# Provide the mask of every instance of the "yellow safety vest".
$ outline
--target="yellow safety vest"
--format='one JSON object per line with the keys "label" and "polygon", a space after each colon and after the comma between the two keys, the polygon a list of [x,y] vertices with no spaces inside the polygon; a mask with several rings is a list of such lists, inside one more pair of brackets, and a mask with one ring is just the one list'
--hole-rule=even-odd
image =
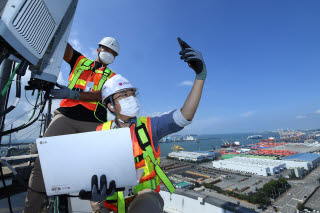
{"label": "yellow safety vest", "polygon": [[[69,76],[68,81],[68,88],[74,90],[85,91],[86,87],[90,81],[93,83],[92,91],[101,90],[102,86],[107,80],[115,75],[115,73],[105,66],[98,69],[93,72],[92,70],[94,61],[86,58],[82,54],[78,59],[72,71]],[[98,102],[93,102],[77,100],[69,99],[63,99],[60,104],[60,107],[72,107],[80,104],[92,111],[96,110]]]}
{"label": "yellow safety vest", "polygon": [[[160,148],[158,145],[158,151],[156,151],[153,143],[152,137],[151,124],[150,117],[141,117],[137,119],[137,123],[131,126],[130,129],[133,142],[133,150],[135,161],[136,170],[143,168],[144,172],[141,179],[139,184],[133,187],[135,196],[139,191],[146,189],[150,189],[154,190],[159,193],[160,189],[160,178],[170,192],[173,193],[175,189],[171,182],[159,166],[160,162]],[[125,212],[125,206],[132,201],[133,198],[124,199],[122,191],[117,191],[114,195],[107,198],[104,202],[105,207],[112,210],[122,213]],[[97,130],[110,130],[113,121],[109,121],[97,127]]]}

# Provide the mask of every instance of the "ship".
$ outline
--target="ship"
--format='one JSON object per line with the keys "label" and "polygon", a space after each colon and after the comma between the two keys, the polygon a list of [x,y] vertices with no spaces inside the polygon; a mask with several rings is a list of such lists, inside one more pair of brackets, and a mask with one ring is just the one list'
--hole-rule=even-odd
{"label": "ship", "polygon": [[273,137],[268,137],[268,139],[263,139],[259,141],[261,142],[276,142],[276,139]]}
{"label": "ship", "polygon": [[183,136],[183,141],[191,141],[198,140],[192,135],[188,135],[184,137]]}
{"label": "ship", "polygon": [[247,140],[248,139],[262,139],[262,135],[251,135],[253,136],[248,136]]}
{"label": "ship", "polygon": [[231,147],[231,144],[227,141],[223,141],[224,143],[225,144],[221,145],[221,148],[227,148]]}
{"label": "ship", "polygon": [[167,136],[161,139],[160,139],[159,143],[175,142],[179,142],[194,141],[197,143],[196,141],[199,140],[195,137],[198,135],[188,135],[184,136],[180,135],[175,135],[171,136]]}
{"label": "ship", "polygon": [[236,142],[232,143],[233,144],[230,146],[235,147],[241,146],[241,143],[238,141],[234,141]]}

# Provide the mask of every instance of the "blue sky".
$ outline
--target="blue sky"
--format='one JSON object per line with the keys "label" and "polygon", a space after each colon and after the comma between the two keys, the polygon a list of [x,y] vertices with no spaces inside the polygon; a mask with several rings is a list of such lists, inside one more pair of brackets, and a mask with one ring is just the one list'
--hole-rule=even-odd
{"label": "blue sky", "polygon": [[[120,44],[120,54],[109,68],[128,78],[139,90],[141,103],[143,107],[141,115],[157,115],[181,107],[191,88],[190,84],[194,79],[195,73],[179,57],[180,48],[177,41],[178,36],[203,53],[208,72],[202,99],[193,123],[182,133],[208,134],[273,130],[281,128],[302,129],[319,128],[320,118],[320,87],[318,82],[320,77],[320,12],[320,2],[315,0],[304,1],[290,0],[241,0],[204,0],[200,1],[184,0],[169,0],[157,1],[143,0],[131,1],[93,0],[89,1],[79,1],[72,28],[69,41],[73,47],[89,57],[95,59],[97,44],[102,37],[109,36],[117,38]],[[69,67],[64,62],[60,82],[67,82]]]}

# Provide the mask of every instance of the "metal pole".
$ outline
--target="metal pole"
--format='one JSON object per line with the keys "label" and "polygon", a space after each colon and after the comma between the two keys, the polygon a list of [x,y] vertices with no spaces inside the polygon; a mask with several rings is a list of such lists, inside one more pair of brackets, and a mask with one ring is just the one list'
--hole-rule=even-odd
{"label": "metal pole", "polygon": [[[0,93],[3,90],[10,77],[11,73],[11,69],[12,65],[13,62],[7,59],[4,59],[1,64],[0,67]],[[6,107],[8,98],[9,96],[10,90],[8,90],[4,96],[0,98],[0,111],[4,111]],[[3,117],[0,117],[0,131],[2,132],[4,129],[5,115],[1,116]],[[2,138],[0,135],[0,143],[1,145],[1,140]]]}
{"label": "metal pole", "polygon": [[[9,136],[9,148],[11,145],[11,134],[13,133],[10,133]],[[13,128],[13,124],[11,124],[11,130]]]}
{"label": "metal pole", "polygon": [[43,117],[43,113],[42,115],[42,119],[40,120],[41,124],[40,122],[40,128],[39,137],[43,136],[42,135],[42,131]]}
{"label": "metal pole", "polygon": [[41,116],[43,117],[39,120],[41,122],[40,126],[40,130],[39,137],[42,137],[44,134],[44,132],[46,124],[45,125],[46,120],[46,116],[42,114]]}
{"label": "metal pole", "polygon": [[51,115],[52,100],[49,96],[48,101],[48,108],[47,113],[45,117],[45,121],[43,134],[44,134],[49,125],[51,121],[52,113]]}

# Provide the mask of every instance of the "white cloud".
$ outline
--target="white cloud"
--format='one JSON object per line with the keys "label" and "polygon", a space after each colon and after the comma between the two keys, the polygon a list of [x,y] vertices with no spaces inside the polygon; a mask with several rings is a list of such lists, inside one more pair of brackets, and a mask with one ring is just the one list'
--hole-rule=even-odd
{"label": "white cloud", "polygon": [[252,111],[250,111],[240,114],[240,117],[247,117],[251,116],[256,112]]}
{"label": "white cloud", "polygon": [[303,115],[302,115],[297,115],[296,118],[299,119],[303,119],[307,117]]}
{"label": "white cloud", "polygon": [[72,39],[70,41],[71,46],[76,50],[79,51],[81,51],[82,47],[79,40],[76,38]]}
{"label": "white cloud", "polygon": [[193,86],[193,82],[191,81],[184,81],[180,83],[179,86]]}
{"label": "white cloud", "polygon": [[90,47],[89,50],[90,48],[90,52],[89,57],[93,59],[95,59],[97,56],[97,49]]}
{"label": "white cloud", "polygon": [[316,114],[320,114],[320,109],[319,109],[315,111]]}
{"label": "white cloud", "polygon": [[57,83],[64,85],[67,85],[67,81],[63,78],[62,72],[60,72],[57,80]]}

